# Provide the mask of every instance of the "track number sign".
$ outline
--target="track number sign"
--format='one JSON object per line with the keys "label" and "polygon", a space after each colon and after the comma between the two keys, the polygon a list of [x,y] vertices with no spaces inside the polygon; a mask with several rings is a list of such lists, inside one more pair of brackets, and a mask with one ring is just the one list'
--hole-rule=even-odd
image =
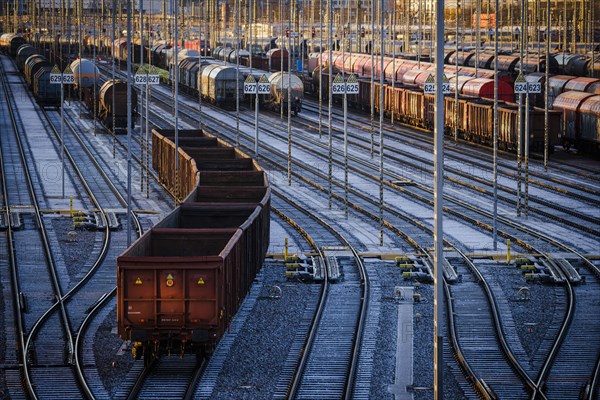
{"label": "track number sign", "polygon": [[541,83],[537,82],[535,83],[527,83],[527,89],[528,93],[537,94],[541,93]]}
{"label": "track number sign", "polygon": [[160,79],[159,75],[153,74],[139,74],[139,73],[134,76],[134,83],[136,84],[143,85],[148,84],[153,85],[157,85],[160,83]]}
{"label": "track number sign", "polygon": [[519,74],[519,75],[515,81],[514,88],[515,95],[516,94],[526,94],[528,91],[528,84],[522,74]]}
{"label": "track number sign", "polygon": [[63,74],[62,79],[62,83],[65,84],[74,84],[75,80],[74,75],[72,74]]}
{"label": "track number sign", "polygon": [[355,75],[351,74],[348,79],[347,79],[345,88],[346,92],[346,94],[358,94],[359,92],[359,85]]}
{"label": "track number sign", "polygon": [[59,74],[51,74],[50,77],[50,84],[60,84],[62,81],[62,76],[59,72]]}
{"label": "track number sign", "polygon": [[424,83],[424,93],[427,94],[434,94],[435,92],[435,83],[434,78],[432,74],[430,74]]}
{"label": "track number sign", "polygon": [[259,80],[257,86],[257,90],[258,94],[269,94],[271,91],[270,84],[265,74],[263,74]]}
{"label": "track number sign", "polygon": [[332,83],[332,91],[333,95],[340,94],[344,94],[346,89],[345,83],[341,75],[341,74],[338,73],[335,77]]}
{"label": "track number sign", "polygon": [[252,75],[248,75],[248,76],[244,82],[244,94],[256,94],[257,92],[257,83],[255,79]]}
{"label": "track number sign", "polygon": [[68,65],[64,72],[61,73],[58,66],[53,66],[55,67],[51,70],[50,77],[50,84],[74,84],[75,80],[74,75],[70,67]]}
{"label": "track number sign", "polygon": [[450,87],[450,83],[448,79],[445,74],[442,77],[442,88],[443,94],[448,94],[451,92]]}
{"label": "track number sign", "polygon": [[147,79],[148,75],[146,74],[136,74],[134,77],[135,84],[147,84],[148,80]]}
{"label": "track number sign", "polygon": [[75,80],[73,72],[69,65],[67,66],[63,72],[62,77],[62,84],[74,84]]}

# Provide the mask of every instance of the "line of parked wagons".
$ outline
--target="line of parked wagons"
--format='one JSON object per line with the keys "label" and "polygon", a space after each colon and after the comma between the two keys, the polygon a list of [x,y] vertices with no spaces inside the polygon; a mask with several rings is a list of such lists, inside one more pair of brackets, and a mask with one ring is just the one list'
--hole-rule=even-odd
{"label": "line of parked wagons", "polygon": [[[163,70],[170,72],[170,80],[173,81],[177,72],[179,85],[184,91],[196,95],[200,92],[204,100],[225,108],[235,108],[236,96],[241,103],[253,97],[244,95],[243,82],[251,74],[257,82],[264,74],[270,83],[271,90],[269,94],[259,95],[260,107],[270,109],[278,112],[282,109],[287,110],[289,106],[294,114],[301,112],[304,89],[302,80],[295,75],[286,73],[288,56],[287,51],[275,48],[263,53],[254,54],[252,58],[252,68],[250,68],[250,53],[245,50],[237,51],[231,48],[218,47],[211,52],[201,41],[183,41],[177,51],[177,66],[174,65],[174,46],[166,41],[157,40],[151,46],[142,48],[139,41],[132,42],[132,60],[136,63],[141,60]],[[98,43],[97,53],[110,55],[120,62],[126,62],[128,55],[125,38],[116,39],[111,46],[106,46],[106,37]],[[240,66],[238,70],[231,62],[234,58],[231,53],[239,54]],[[283,62],[284,72],[279,71]],[[291,92],[288,99],[288,86]]]}
{"label": "line of parked wagons", "polygon": [[[191,353],[203,358],[210,355],[238,310],[265,258],[270,241],[270,189],[267,176],[260,166],[250,157],[210,134],[197,130],[179,131],[179,173],[176,178],[174,167],[175,147],[173,130],[152,130],[152,163],[163,184],[182,201],[181,205],[136,241],[117,258],[117,317],[118,333],[123,340],[130,341],[133,356],[148,363],[162,355]],[[98,69],[90,60],[82,59],[71,63],[76,82],[83,88],[93,87],[98,77]],[[49,63],[34,52],[25,58],[25,52],[18,57],[20,47],[29,45],[23,43],[9,51],[32,77]],[[100,95],[107,99],[111,98],[110,90],[100,90]],[[38,57],[34,64],[30,57]],[[116,91],[122,86],[113,85]]]}
{"label": "line of parked wagons", "polygon": [[[177,66],[174,65],[174,48],[165,42],[156,42],[148,51],[148,61],[153,65],[164,70],[171,70],[171,79],[175,79],[173,74],[178,73],[178,80],[181,86],[185,91],[197,94],[200,90],[204,99],[225,108],[234,108],[236,103],[236,96],[240,101],[249,100],[254,96],[244,96],[243,83],[251,74],[257,82],[264,74],[270,84],[270,93],[263,95],[259,95],[259,101],[262,108],[267,108],[278,112],[282,109],[287,110],[290,106],[292,113],[297,114],[301,111],[304,92],[304,85],[301,79],[295,75],[279,71],[281,60],[287,65],[287,52],[277,49],[273,49],[268,52],[267,57],[257,56],[252,58],[253,64],[251,69],[249,53],[244,50],[238,52],[229,48],[217,47],[212,53],[212,57],[205,57],[202,51],[186,48],[179,50],[177,54]],[[231,63],[232,53],[239,54],[240,60],[239,68]],[[266,60],[275,68],[269,69],[269,63],[265,66]],[[123,57],[122,53],[117,57]]]}
{"label": "line of parked wagons", "polygon": [[[119,79],[103,81],[100,79],[98,68],[89,59],[76,59],[69,65],[74,75],[75,82],[72,88],[69,84],[65,89],[70,97],[74,97],[81,88],[82,98],[91,113],[96,112],[96,116],[107,128],[112,129],[114,121],[114,130],[121,130],[127,126],[126,104],[127,92],[127,83]],[[40,105],[59,107],[61,98],[60,91],[60,85],[50,83],[50,76],[53,66],[45,56],[41,54],[32,46],[24,43],[17,51],[15,59],[18,69],[23,72],[28,85]],[[135,90],[132,94],[132,110],[136,111],[137,97]]]}
{"label": "line of parked wagons", "polygon": [[[359,108],[371,108],[371,75],[375,82],[375,107],[378,113],[381,108],[385,114],[409,123],[428,128],[433,127],[433,96],[424,94],[422,89],[429,74],[435,75],[435,64],[410,60],[396,59],[385,57],[382,70],[379,59],[372,68],[370,55],[333,52],[330,61],[329,53],[312,53],[309,57],[309,69],[312,73],[306,84],[311,86],[314,93],[319,93],[319,77],[323,76],[323,93],[328,93],[328,72],[330,63],[335,76],[339,71],[348,74],[353,73],[358,76],[359,94],[348,96],[349,105]],[[552,105],[550,112],[550,151],[555,144],[561,144],[566,148],[573,146],[585,153],[600,153],[600,79],[595,78],[560,75],[552,75],[549,81],[550,92],[549,101]],[[452,133],[457,120],[459,134],[467,140],[488,144],[492,143],[494,83],[493,71],[460,66],[457,76],[455,66],[445,65],[445,73],[449,80],[451,91],[459,89],[459,104],[456,108],[454,94],[445,97],[445,117],[447,132]],[[508,150],[517,148],[518,109],[513,88],[514,82],[513,74],[499,75],[499,134],[500,146]],[[544,147],[544,94],[530,96],[530,149],[536,153]],[[528,82],[537,82],[545,89],[545,73],[533,72],[524,76]],[[382,103],[379,98],[379,78],[383,74],[384,78],[384,98]],[[341,101],[338,95],[334,100]],[[458,118],[454,112],[458,109]]]}
{"label": "line of parked wagons", "polygon": [[123,341],[131,341],[133,356],[147,363],[164,354],[194,353],[200,357],[210,355],[216,344],[226,331],[232,318],[238,310],[264,260],[270,241],[270,190],[267,175],[253,159],[210,134],[197,130],[179,130],[179,180],[175,176],[174,165],[175,147],[173,130],[152,130],[152,164],[165,186],[184,200],[176,209],[136,241],[117,258],[117,316],[118,332]]}
{"label": "line of parked wagons", "polygon": [[[334,52],[330,62],[327,52],[311,54],[308,62],[309,78],[302,80],[292,75],[292,97],[287,99],[287,74],[249,69],[250,59],[248,52],[226,47],[214,48],[213,58],[203,57],[207,50],[193,50],[194,42],[185,42],[178,54],[178,67],[173,66],[173,49],[165,42],[158,41],[144,52],[134,46],[134,56],[145,55],[147,61],[165,70],[177,71],[183,89],[196,94],[200,88],[204,99],[224,107],[233,107],[237,95],[243,101],[243,80],[251,73],[258,80],[264,73],[272,82],[270,95],[260,97],[262,107],[278,110],[290,103],[295,114],[300,111],[304,89],[313,96],[318,94],[318,68],[332,63],[335,71],[353,72],[359,76],[360,93],[356,96],[349,96],[349,105],[363,108],[371,102],[371,74],[377,83],[381,74],[379,61],[371,68],[371,55]],[[445,71],[453,89],[458,84],[460,97],[458,108],[446,98],[446,126],[449,133],[453,132],[458,119],[458,132],[465,139],[482,143],[492,143],[492,105],[490,101],[494,96],[494,71],[489,69],[495,56],[482,52],[477,59],[473,52],[460,52],[448,51],[445,58]],[[572,146],[583,152],[600,153],[600,118],[598,109],[600,101],[600,79],[565,75],[551,75],[549,99],[553,109],[550,115],[550,151],[556,143],[568,148]],[[420,92],[425,80],[433,72],[434,64],[414,60],[385,57],[383,72],[386,83],[383,102],[379,102],[379,88],[374,92],[375,108],[406,122],[430,128],[433,122],[433,105],[428,96]],[[507,54],[499,54],[499,98],[502,102],[500,112],[500,146],[508,150],[516,148],[517,109],[514,105],[516,98],[513,91],[514,79],[518,73],[519,57]],[[544,147],[543,110],[545,93],[530,96],[530,149],[536,153]],[[558,54],[550,58],[550,71],[567,70],[581,74],[597,67],[585,56]],[[539,84],[545,90],[545,57],[529,54],[524,69],[526,81]],[[286,68],[287,54],[284,49],[273,49],[252,56],[253,65],[279,70],[282,62]],[[125,42],[122,37],[113,43],[115,58],[124,62],[127,56]],[[238,76],[232,62],[242,65]],[[197,79],[208,65],[207,76]],[[460,66],[457,76],[455,64],[457,57]],[[329,82],[325,73],[324,85]],[[587,96],[572,92],[586,92]],[[453,109],[459,110],[457,119]],[[391,87],[392,78],[395,84]]]}

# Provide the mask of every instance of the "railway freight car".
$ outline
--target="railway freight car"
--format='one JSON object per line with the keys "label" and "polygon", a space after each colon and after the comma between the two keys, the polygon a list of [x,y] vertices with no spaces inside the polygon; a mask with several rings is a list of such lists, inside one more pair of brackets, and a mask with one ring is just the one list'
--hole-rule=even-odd
{"label": "railway freight car", "polygon": [[600,154],[600,96],[585,92],[568,91],[559,95],[553,103],[553,108],[563,113],[563,126],[564,134],[562,138],[563,147],[567,149],[573,146],[583,153]]}
{"label": "railway freight car", "polygon": [[25,61],[32,55],[41,53],[33,46],[28,44],[23,44],[25,45],[20,46],[17,52],[15,59],[18,68],[20,72],[24,72],[25,65]]}
{"label": "railway freight car", "polygon": [[[263,95],[259,93],[259,100],[261,107],[278,112],[282,110],[288,110],[288,106],[296,116],[301,110],[304,93],[304,85],[301,79],[297,75],[286,72],[273,72],[273,73],[258,69],[240,68],[240,74],[244,80],[251,74],[257,82],[264,76],[267,78],[270,84],[270,93]],[[246,99],[253,103],[253,96],[247,96]],[[288,88],[290,95],[288,97]]]}
{"label": "railway freight car", "polygon": [[[107,128],[112,129],[114,120],[114,127],[117,132],[122,131],[127,128],[127,86],[126,82],[119,80],[108,80],[96,91],[97,95],[96,103],[98,107],[98,116],[101,121]],[[135,114],[137,103],[137,95],[135,90],[131,90],[131,102],[132,114]],[[92,92],[93,88],[84,88]],[[89,96],[85,94],[83,96]]]}
{"label": "railway freight car", "polygon": [[71,70],[73,71],[75,82],[75,89],[92,87],[100,78],[99,69],[94,65],[94,62],[88,59],[78,59],[73,61],[70,65]]}
{"label": "railway freight car", "polygon": [[264,103],[270,108],[276,111],[280,111],[282,107],[286,110],[290,107],[295,116],[301,111],[304,89],[303,83],[299,77],[294,74],[277,72],[269,73],[268,75],[271,91],[270,96],[268,96],[264,99]]}
{"label": "railway freight car", "polygon": [[203,67],[197,78],[202,81],[196,84],[202,89],[202,96],[217,105],[231,108],[235,108],[237,95],[242,102],[243,98],[243,83],[241,74],[236,74],[236,68],[230,66],[211,64]]}
{"label": "railway freight car", "polygon": [[13,33],[5,33],[0,36],[0,51],[1,51],[13,57],[16,56],[18,48],[22,45],[26,43],[26,39],[19,34]]}
{"label": "railway freight car", "polygon": [[131,340],[133,356],[138,359],[143,355],[146,363],[166,353],[184,354],[188,352],[203,356],[210,354],[240,306],[263,262],[269,243],[270,203],[270,191],[266,174],[252,159],[218,139],[200,131],[179,131],[180,180],[175,179],[174,166],[175,148],[173,131],[155,131],[153,133],[153,166],[170,190],[176,191],[176,182],[182,182],[181,197],[188,195],[183,203],[162,221],[136,241],[117,258],[117,314],[118,332],[122,340]]}
{"label": "railway freight car", "polygon": [[59,107],[61,99],[60,85],[50,83],[50,76],[52,68],[49,64],[38,68],[33,76],[32,83],[34,95],[38,103],[43,106],[52,106]]}

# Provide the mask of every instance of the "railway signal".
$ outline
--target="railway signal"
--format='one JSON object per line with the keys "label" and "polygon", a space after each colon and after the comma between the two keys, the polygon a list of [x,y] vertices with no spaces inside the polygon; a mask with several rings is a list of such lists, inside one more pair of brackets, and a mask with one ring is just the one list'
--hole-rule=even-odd
{"label": "railway signal", "polygon": [[64,133],[64,84],[74,84],[75,81],[73,72],[68,65],[62,73],[61,73],[59,68],[56,64],[51,71],[50,76],[50,84],[61,84],[61,127],[60,131],[61,145],[61,163],[62,185],[62,198],[65,198],[65,179],[64,156],[64,150],[65,150],[63,137]]}

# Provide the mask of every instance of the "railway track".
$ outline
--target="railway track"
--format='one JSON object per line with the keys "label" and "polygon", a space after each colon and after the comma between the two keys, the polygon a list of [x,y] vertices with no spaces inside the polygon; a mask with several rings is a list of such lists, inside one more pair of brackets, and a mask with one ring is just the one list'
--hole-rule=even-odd
{"label": "railway track", "polygon": [[[510,223],[507,224],[510,226],[512,226],[513,229],[516,229],[520,231],[520,233],[521,233],[523,229],[516,224]],[[548,364],[550,363],[551,359],[553,356],[551,355],[548,359]],[[543,238],[542,240],[547,242],[549,238],[545,237],[547,238]],[[560,249],[565,250],[564,246]],[[572,249],[571,251],[570,249],[569,252],[573,253]],[[536,239],[540,239],[539,235]],[[513,237],[513,240],[517,239],[515,238],[517,237]],[[538,387],[539,385],[541,383],[538,383]],[[557,244],[555,241],[554,244]],[[489,226],[488,224],[488,228],[489,230]],[[577,254],[576,251],[575,254]],[[534,389],[537,390],[539,389]]]}
{"label": "railway track", "polygon": [[[563,168],[560,162],[553,160],[548,172],[543,170],[543,166],[538,160],[530,158],[530,168],[528,172],[531,185],[573,196],[578,199],[586,199],[588,195],[600,196],[600,192],[591,184],[586,184],[583,179],[594,181],[600,180],[597,170],[587,169],[582,166],[583,173],[575,168]],[[445,157],[454,159],[462,165],[474,168],[489,169],[492,162],[488,147],[459,140],[459,147],[450,139],[446,139],[445,144]],[[387,141],[395,142],[413,147],[426,153],[431,153],[434,139],[429,135],[423,135],[422,130],[401,123],[392,125],[386,120],[383,126]],[[500,156],[498,160],[499,172],[512,179],[516,179],[514,154],[500,151]],[[370,125],[365,116],[350,114],[348,118],[348,125],[352,128],[349,133],[355,128],[363,132],[370,130]],[[306,111],[310,110],[317,115],[311,118],[304,113],[301,118],[309,120],[313,129],[318,129],[318,108],[309,99],[305,106]],[[341,124],[343,120],[341,111],[335,107],[332,116],[336,123]],[[565,172],[569,174],[570,178],[565,176]],[[399,148],[394,147],[392,153]],[[322,128],[326,128],[325,123]],[[378,127],[373,128],[378,131]]]}
{"label": "railway track", "polygon": [[[1,273],[0,274],[3,289],[3,327],[6,343],[14,344],[14,346],[3,346],[0,350],[2,358],[7,366],[4,377],[8,391],[15,398],[26,399],[24,389],[20,384],[20,374],[23,357],[22,350],[25,344],[23,334],[26,330],[25,321],[21,308],[25,305],[22,300],[18,274],[18,256],[14,247],[15,241],[13,227],[13,216],[10,208],[15,197],[15,185],[18,178],[12,175],[14,170],[15,164],[19,165],[16,155],[7,153],[7,159],[4,152],[8,142],[14,140],[12,136],[14,126],[5,126],[7,121],[12,121],[7,97],[3,95],[0,99],[0,114],[3,127],[0,136],[0,178],[2,193],[2,231],[0,235],[1,252],[7,256],[0,258]],[[0,81],[3,89],[7,79],[3,77]],[[9,187],[13,198],[9,198]]]}
{"label": "railway track", "polygon": [[[126,207],[126,200],[119,194],[124,190],[115,186],[99,165],[96,158],[81,140],[77,131],[67,121],[67,127],[71,129],[71,134],[65,136],[66,156],[73,172],[82,186],[87,197],[81,200],[84,205],[89,198],[88,204],[96,209],[96,224],[103,234],[96,238],[93,255],[75,271],[69,283],[63,283],[63,291],[58,302],[45,313],[36,323],[31,334],[37,333],[36,354],[39,363],[40,355],[54,364],[60,355],[56,332],[52,334],[52,319],[56,319],[56,309],[59,304],[64,308],[60,314],[69,320],[69,328],[64,330],[76,338],[68,347],[68,358],[63,356],[72,367],[66,368],[75,370],[78,388],[65,388],[65,396],[69,396],[69,389],[73,393],[78,390],[77,397],[106,397],[104,392],[93,394],[90,387],[99,388],[96,382],[98,366],[94,362],[93,339],[85,340],[90,318],[94,316],[95,305],[101,304],[110,296],[106,294],[114,291],[114,258],[126,247],[127,239],[122,230],[111,235],[111,229],[118,229],[120,224],[118,218],[109,214],[105,209]],[[35,386],[38,392],[33,395],[42,398],[56,395],[53,383],[58,378],[54,369],[45,371],[40,367],[41,373],[36,373],[31,379],[35,379]],[[44,113],[57,140],[55,143],[60,143],[60,137],[56,127],[51,124],[57,122],[57,116]],[[134,214],[133,220],[135,230],[141,233],[141,226],[138,219]],[[58,354],[45,354],[51,350]],[[60,247],[55,238],[55,247]],[[92,384],[87,383],[88,378]]]}
{"label": "railway track", "polygon": [[[323,220],[317,218],[310,212],[274,190],[273,206],[279,210],[285,210],[286,217],[296,221],[305,221],[308,215],[320,225],[318,241],[320,247],[319,254],[322,263],[328,263],[328,275],[323,285],[322,294],[305,347],[296,370],[296,374],[291,382],[286,398],[308,399],[329,398],[347,398],[352,396],[363,332],[368,310],[368,300],[369,294],[368,277],[362,261],[354,247],[340,234]],[[335,284],[329,284],[328,279],[335,279],[331,274],[337,267],[339,261],[344,278]],[[342,260],[338,257],[324,256],[323,252],[334,253],[336,248],[347,254]]]}
{"label": "railway track", "polygon": [[[410,239],[412,238],[404,233],[403,233],[396,230],[399,234],[405,236],[403,237],[407,238],[408,243],[415,243],[414,239]],[[483,385],[484,384],[479,384],[478,387],[480,392],[486,393],[490,390]],[[475,374],[474,374],[471,369],[470,371],[472,375],[471,377],[472,381],[478,382],[479,381]],[[314,395],[318,392],[313,392],[308,394],[309,397]],[[431,234],[430,230],[428,233],[428,240],[430,240]],[[371,214],[371,218],[376,219],[375,215]],[[418,249],[424,252],[425,252],[422,248],[418,247]],[[468,365],[467,361],[462,364]],[[368,371],[369,367],[367,366],[363,368],[366,368]],[[370,340],[373,341],[373,337],[371,337]],[[364,386],[363,388],[363,393],[364,391]],[[282,168],[282,166],[279,167]],[[297,199],[296,202],[298,201]]]}
{"label": "railway track", "polygon": [[[531,183],[544,191],[530,189],[528,208],[530,212],[575,228],[587,234],[600,235],[600,220],[595,212],[596,207],[600,205],[600,192],[580,184],[571,189],[542,182],[538,179],[549,180],[539,174],[539,178]],[[491,197],[492,182],[488,178],[491,173],[489,169],[491,164],[475,161],[476,156],[467,156],[462,149],[447,144],[445,167],[445,177],[450,185],[455,185],[472,193],[474,199],[485,196]],[[386,135],[392,139],[384,147],[387,163],[400,166],[397,180],[425,181],[424,176],[432,174],[431,146],[410,142],[411,146],[421,150],[409,149],[398,145],[398,133],[386,125]],[[514,207],[517,202],[517,191],[507,185],[515,182],[516,174],[512,171],[515,167],[501,162],[499,171],[501,175],[498,186],[500,202],[508,208]],[[349,145],[364,151],[369,151],[370,145],[363,133],[348,129]],[[560,196],[569,196],[578,202],[565,206],[560,206]],[[301,116],[309,121],[305,126],[315,129],[314,119]],[[335,135],[342,135],[340,128],[334,128]],[[305,135],[310,142],[313,135]],[[522,204],[523,213],[526,207]],[[356,128],[362,126],[355,123]],[[403,135],[400,140],[405,140]]]}
{"label": "railway track", "polygon": [[[591,315],[600,315],[600,276],[582,267],[580,271],[585,278],[586,283],[573,288],[573,300],[575,304],[570,327],[559,350],[552,368],[544,379],[546,395],[551,399],[557,398],[564,399],[591,399],[598,398],[600,390],[597,380],[597,372],[600,365],[600,321]],[[580,392],[573,391],[574,384],[581,388]],[[573,359],[578,361],[573,363]]]}
{"label": "railway track", "polygon": [[173,355],[168,357],[162,357],[145,366],[138,376],[136,381],[128,395],[127,399],[131,400],[136,399],[164,399],[168,398],[179,399],[194,399],[194,392],[200,379],[206,368],[207,360],[197,360],[195,356],[187,355],[181,358],[177,355]]}
{"label": "railway track", "polygon": [[[571,183],[537,172],[532,167],[530,175],[539,179],[531,179],[532,185],[548,190],[540,195],[532,192],[529,199],[528,209],[548,219],[557,221],[576,228],[587,233],[600,235],[600,220],[593,210],[600,205],[600,192],[592,188],[588,188],[579,181]],[[448,152],[458,163],[447,162],[445,170],[447,180],[452,184],[456,184],[471,191],[476,196],[486,195],[491,196],[490,189],[481,188],[491,188],[491,182],[486,178],[489,165],[489,155],[469,152],[464,149],[448,145]],[[418,140],[410,142],[411,146],[425,150],[421,152],[410,152],[396,146],[385,145],[386,156],[391,162],[403,166],[403,172],[418,179],[422,173],[430,174],[432,162],[429,157],[431,147],[429,138],[422,135],[414,135]],[[504,185],[500,179],[499,189],[501,193],[499,200],[509,206],[516,206],[516,190]],[[581,201],[584,205],[578,207],[574,205],[567,207],[558,205],[555,193],[571,196],[576,200]],[[500,159],[500,172],[506,176],[512,183],[516,176],[513,165]],[[349,131],[350,136],[354,138],[349,144],[368,151],[365,136]],[[350,117],[351,125],[358,128],[365,128],[366,124],[356,117]],[[393,128],[386,124],[386,132],[395,140],[400,136]],[[311,119],[309,123],[304,125],[316,129],[315,120]],[[406,140],[406,135],[409,130],[403,128],[401,140]],[[334,118],[338,123],[341,119],[339,113],[335,111]],[[542,181],[560,182],[564,187]],[[303,113],[295,123],[307,118]],[[416,161],[414,157],[423,154]],[[160,89],[157,94],[164,96]],[[468,170],[464,170],[464,165],[468,166]],[[339,129],[333,129],[339,133]]]}
{"label": "railway track", "polygon": [[[276,393],[274,397],[291,398],[319,398],[318,393],[332,392],[336,395],[351,393],[353,377],[355,373],[360,346],[356,343],[360,335],[356,333],[356,329],[361,330],[366,316],[366,306],[361,306],[361,299],[366,298],[363,291],[364,269],[356,251],[352,251],[355,262],[350,262],[344,266],[345,275],[344,284],[335,287],[332,291],[337,292],[329,296],[328,283],[324,284],[323,294],[316,312],[319,317],[314,318],[320,322],[314,325],[308,335],[308,341],[296,368],[286,368],[287,372],[296,371],[305,371],[287,377],[285,373],[280,378],[280,390],[286,387],[285,382],[290,381],[288,388],[289,392],[283,391]],[[329,232],[327,240],[320,234],[317,241],[332,246],[344,246],[352,250],[352,247],[339,236],[335,237]],[[290,218],[289,211],[289,205],[286,209],[286,218]],[[343,319],[345,327],[340,330],[340,323]],[[273,204],[276,209],[279,203],[275,200]],[[330,308],[326,308],[328,298]],[[302,215],[306,219],[306,210]],[[320,368],[327,368],[326,373]],[[326,224],[321,219],[320,224]],[[329,378],[323,381],[323,376]],[[332,341],[333,336],[337,339]]]}
{"label": "railway track", "polygon": [[[9,78],[6,61],[2,56],[2,77],[1,81],[6,102],[6,112],[10,120],[11,129],[4,134],[2,147],[4,168],[3,181],[7,187],[6,207],[12,211],[13,206],[24,206],[28,215],[18,217],[21,222],[21,231],[13,231],[13,226],[9,227],[15,246],[8,249],[14,270],[13,294],[18,313],[16,317],[20,331],[17,332],[24,394],[35,398],[47,396],[46,387],[35,387],[38,382],[42,384],[52,372],[55,382],[60,382],[66,398],[74,398],[82,396],[77,375],[69,362],[74,344],[67,316],[66,305],[62,298],[57,266],[53,257],[40,206],[41,196],[37,192],[29,166],[33,164],[26,154],[26,149],[18,132],[25,132],[25,125],[16,109],[14,95],[9,87]],[[55,306],[59,309],[59,313],[53,313],[44,338],[37,336],[37,331]],[[10,78],[13,82],[19,79],[15,72],[10,72]],[[19,221],[15,220],[15,229]],[[14,393],[18,396],[19,390]]]}
{"label": "railway track", "polygon": [[[405,143],[425,149],[430,149],[433,144],[433,138],[429,130],[416,127],[396,121],[392,124],[386,116],[384,128],[387,133],[391,134],[391,138],[399,139]],[[469,162],[475,160],[490,165],[490,147],[460,139],[455,143],[460,143],[460,147],[453,145],[454,139],[448,138],[445,145],[446,151]],[[559,176],[564,172],[575,175],[579,178],[600,181],[600,177],[597,170],[581,165],[553,159],[550,167],[557,171]],[[366,115],[362,118],[359,111],[358,115],[350,113],[348,119],[349,125],[368,131],[371,127]],[[515,154],[499,149],[499,162],[501,166],[504,162],[510,169],[514,169],[514,158]],[[547,173],[538,171],[532,168],[530,175],[539,178],[531,183],[539,183],[539,179],[546,179],[558,183],[563,182],[560,177],[549,177]],[[318,101],[305,99],[303,106],[304,111],[309,109],[318,114]],[[529,158],[531,167],[535,166],[539,169],[543,169],[543,162],[534,156]],[[339,106],[334,106],[333,118],[339,122],[344,119]],[[576,183],[566,182],[567,186],[573,189],[577,189]],[[323,105],[323,113],[327,111],[327,107]],[[401,132],[396,128],[401,126]]]}

